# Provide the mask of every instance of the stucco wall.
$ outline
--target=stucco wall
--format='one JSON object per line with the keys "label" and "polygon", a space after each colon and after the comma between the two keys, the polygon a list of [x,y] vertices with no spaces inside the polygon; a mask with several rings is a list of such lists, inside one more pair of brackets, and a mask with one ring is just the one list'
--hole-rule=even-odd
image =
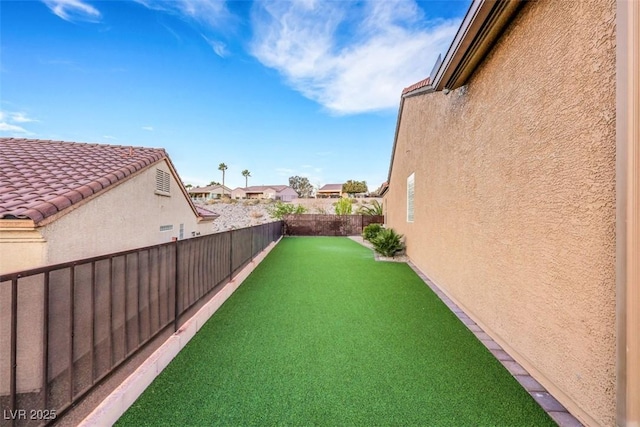
{"label": "stucco wall", "polygon": [[[573,412],[586,424],[615,425],[615,1],[586,0],[581,2],[541,1],[527,3],[465,86],[448,94],[434,93],[404,99],[387,202],[387,224],[406,236],[407,253],[416,265],[456,300]],[[406,223],[406,178],[415,172],[415,223]]]}
{"label": "stucco wall", "polygon": [[45,260],[46,247],[46,243],[39,231],[36,230],[33,221],[29,220],[0,220],[0,274],[24,270],[43,264]]}
{"label": "stucco wall", "polygon": [[[41,233],[46,240],[46,263],[51,264],[168,242],[174,237],[179,237],[180,224],[184,224],[184,238],[190,238],[193,231],[205,234],[213,232],[212,222],[197,223],[197,218],[194,214],[173,175],[170,182],[171,196],[155,195],[156,183],[156,168],[171,173],[167,163],[163,161],[104,193],[40,229]],[[160,226],[172,225],[171,231],[160,231]]]}

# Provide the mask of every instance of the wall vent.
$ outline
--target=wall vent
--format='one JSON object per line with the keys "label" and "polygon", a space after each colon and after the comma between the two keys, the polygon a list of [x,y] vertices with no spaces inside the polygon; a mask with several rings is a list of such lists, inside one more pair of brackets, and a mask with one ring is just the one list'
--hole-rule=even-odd
{"label": "wall vent", "polygon": [[159,169],[156,169],[156,192],[159,192],[163,194],[170,194],[170,175],[169,173]]}

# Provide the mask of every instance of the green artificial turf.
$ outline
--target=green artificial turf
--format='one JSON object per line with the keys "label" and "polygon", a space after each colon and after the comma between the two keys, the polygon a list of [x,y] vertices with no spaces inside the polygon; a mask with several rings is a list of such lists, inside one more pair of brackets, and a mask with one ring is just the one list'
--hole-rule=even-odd
{"label": "green artificial turf", "polygon": [[496,426],[541,426],[556,425],[491,354],[433,293],[406,264],[375,262],[371,251],[346,238],[322,237],[284,238],[119,421],[118,426],[293,425]]}

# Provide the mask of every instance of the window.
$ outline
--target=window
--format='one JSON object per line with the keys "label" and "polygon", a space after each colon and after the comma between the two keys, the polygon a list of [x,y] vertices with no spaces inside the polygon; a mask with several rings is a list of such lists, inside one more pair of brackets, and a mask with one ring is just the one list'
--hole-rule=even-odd
{"label": "window", "polygon": [[163,232],[169,231],[173,230],[173,225],[161,225],[160,227],[160,231]]}
{"label": "window", "polygon": [[179,240],[185,239],[184,238],[184,225],[182,222],[179,226]]}
{"label": "window", "polygon": [[165,195],[170,195],[170,175],[169,173],[159,169],[156,169],[156,194]]}
{"label": "window", "polygon": [[407,179],[407,222],[413,222],[414,220],[414,172]]}

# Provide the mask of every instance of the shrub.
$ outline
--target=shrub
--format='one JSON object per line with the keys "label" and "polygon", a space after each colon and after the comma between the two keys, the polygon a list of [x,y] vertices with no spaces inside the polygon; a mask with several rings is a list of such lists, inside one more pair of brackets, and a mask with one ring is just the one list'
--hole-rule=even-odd
{"label": "shrub", "polygon": [[267,210],[272,218],[279,220],[281,220],[284,215],[291,214],[304,214],[307,210],[304,206],[300,205],[295,205],[279,201],[275,203],[268,206]]}
{"label": "shrub", "polygon": [[364,240],[366,240],[370,241],[378,235],[379,233],[383,228],[381,224],[375,223],[374,223],[367,225],[363,230],[363,231],[362,235]]}
{"label": "shrub", "polygon": [[364,215],[371,215],[371,216],[375,215],[379,216],[383,215],[383,205],[376,200],[374,200],[371,205],[372,206],[362,206],[358,212]]}
{"label": "shrub", "polygon": [[352,203],[349,199],[345,198],[341,198],[335,205],[335,213],[338,215],[348,215],[352,213]]}
{"label": "shrub", "polygon": [[401,240],[403,236],[397,233],[392,229],[382,229],[371,241],[376,251],[384,256],[393,257],[395,253],[404,249],[404,245]]}

